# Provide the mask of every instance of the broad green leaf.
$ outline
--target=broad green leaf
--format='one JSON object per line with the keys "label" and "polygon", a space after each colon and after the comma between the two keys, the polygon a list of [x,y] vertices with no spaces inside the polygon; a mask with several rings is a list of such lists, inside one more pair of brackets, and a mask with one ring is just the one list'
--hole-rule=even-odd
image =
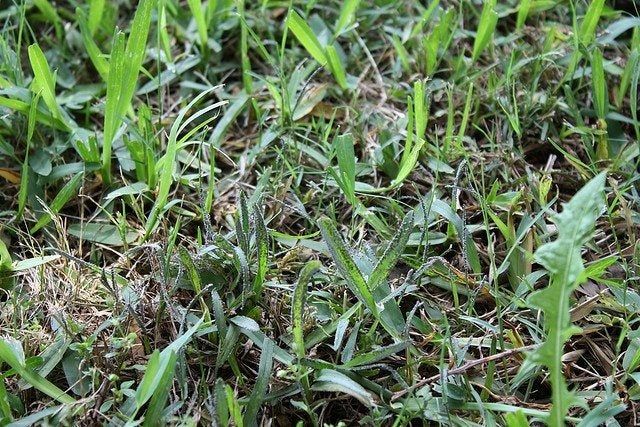
{"label": "broad green leaf", "polygon": [[248,317],[244,316],[236,316],[229,319],[229,321],[239,327],[244,329],[248,331],[252,331],[256,332],[260,330],[258,323],[254,320]]}
{"label": "broad green leaf", "polygon": [[327,64],[327,59],[325,54],[325,50],[311,28],[307,23],[297,12],[292,10],[287,19],[287,25],[294,35],[312,57],[323,66]]}
{"label": "broad green leaf", "polygon": [[578,32],[579,41],[585,46],[589,45],[594,38],[597,26],[604,7],[605,0],[594,0],[589,2],[589,6]]}
{"label": "broad green leaf", "polygon": [[562,360],[564,344],[577,329],[570,323],[570,300],[573,290],[579,285],[578,280],[584,270],[581,254],[582,247],[587,243],[593,234],[594,225],[605,205],[604,188],[606,173],[601,173],[586,184],[568,203],[564,204],[562,212],[553,218],[558,231],[556,239],[541,246],[535,253],[535,258],[550,274],[550,281],[547,287],[532,294],[528,300],[530,304],[544,312],[544,320],[547,337],[542,346],[531,355],[533,361],[549,368],[553,405],[548,421],[549,425],[556,427],[563,426],[566,413],[575,400],[574,394],[569,392],[564,378]]}
{"label": "broad green leaf", "polygon": [[357,399],[364,405],[369,407],[374,406],[373,396],[359,384],[344,374],[340,372],[330,369],[323,369],[320,373],[316,381],[312,387],[315,390],[342,393],[348,394]]}
{"label": "broad green leaf", "polygon": [[50,256],[45,256],[25,259],[14,263],[14,271],[22,271],[37,267],[53,261],[59,259],[61,255],[48,255]]}
{"label": "broad green leaf", "polygon": [[315,107],[324,99],[327,93],[328,84],[319,84],[308,88],[296,98],[294,109],[291,116],[294,121],[297,121],[303,118],[312,112]]}
{"label": "broad green leaf", "polygon": [[89,223],[81,224],[79,223],[70,225],[67,231],[70,235],[90,242],[99,243],[112,246],[121,246],[132,243],[139,237],[139,233],[134,231],[126,230],[124,236],[121,235],[119,228],[112,224],[100,223]]}

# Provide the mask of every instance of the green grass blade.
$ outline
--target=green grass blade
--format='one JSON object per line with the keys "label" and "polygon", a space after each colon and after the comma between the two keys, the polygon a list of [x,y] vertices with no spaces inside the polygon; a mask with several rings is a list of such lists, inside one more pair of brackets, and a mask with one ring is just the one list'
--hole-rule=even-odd
{"label": "green grass blade", "polygon": [[247,103],[252,98],[244,91],[237,95],[237,96],[223,115],[218,122],[211,135],[209,141],[213,147],[219,147],[223,140],[225,134],[232,122],[236,119]]}
{"label": "green grass blade", "polygon": [[57,214],[66,204],[70,200],[78,194],[78,190],[83,182],[84,174],[83,172],[77,174],[63,186],[51,203],[48,210],[38,221],[35,226],[30,229],[30,233],[34,233],[49,223],[52,219],[51,214]]}
{"label": "green grass blade", "polygon": [[578,34],[579,41],[585,46],[587,46],[592,42],[595,37],[595,32],[601,15],[603,11],[605,0],[594,0],[589,2],[589,6],[579,29]]}
{"label": "green grass blade", "polygon": [[84,46],[94,67],[98,72],[104,82],[108,82],[109,62],[103,55],[100,49],[95,42],[92,35],[94,33],[91,30],[83,11],[79,7],[76,10],[76,20],[79,26]]}
{"label": "green grass blade", "polygon": [[267,338],[263,343],[257,379],[253,390],[250,396],[243,419],[246,426],[258,426],[258,413],[264,399],[271,374],[273,365],[273,358],[275,345],[273,341]]}
{"label": "green grass blade", "polygon": [[418,138],[424,138],[427,124],[428,110],[425,104],[425,97],[424,84],[422,80],[417,80],[414,84],[413,110],[415,127],[415,133]]}
{"label": "green grass blade", "polygon": [[150,427],[161,425],[161,421],[165,406],[173,381],[177,360],[177,355],[174,351],[170,351],[163,356],[167,358],[167,367],[159,377],[159,380],[151,397],[149,403],[147,410],[145,412],[143,426]]}
{"label": "green grass blade", "polygon": [[260,296],[267,272],[268,264],[269,238],[268,232],[261,212],[259,206],[255,205],[253,214],[255,225],[255,231],[257,250],[257,269],[253,285],[253,291],[257,298]]}
{"label": "green grass blade", "polygon": [[173,181],[174,165],[179,146],[178,139],[178,131],[181,126],[188,111],[198,102],[216,88],[214,87],[201,93],[197,96],[184,108],[180,112],[171,128],[165,155],[161,159],[158,164],[162,166],[159,170],[160,175],[158,192],[155,203],[149,216],[145,228],[145,237],[148,237],[154,230],[157,225],[157,222],[167,203],[171,185]]}
{"label": "green grass blade", "polygon": [[104,133],[102,162],[103,166],[102,173],[103,179],[108,185],[111,181],[111,155],[113,140],[132,99],[138,79],[138,75],[146,52],[146,46],[150,25],[152,8],[155,2],[151,0],[141,0],[138,6],[131,25],[131,32],[124,47],[124,34],[117,32],[112,49],[107,86],[107,97],[105,113]]}
{"label": "green grass blade", "polygon": [[29,158],[32,140],[37,117],[37,109],[42,91],[38,91],[35,95],[32,101],[29,109],[28,120],[27,140],[26,143],[25,157],[21,169],[21,174],[20,187],[18,197],[18,205],[17,218],[21,218],[26,206],[29,184],[30,175]]}
{"label": "green grass blade", "polygon": [[199,42],[202,52],[207,52],[208,33],[207,24],[204,13],[201,0],[187,0],[187,3],[196,24],[197,29],[199,37]]}
{"label": "green grass blade", "polygon": [[304,331],[303,326],[303,316],[307,293],[307,287],[313,276],[321,267],[321,263],[316,260],[307,262],[301,271],[294,292],[292,303],[292,313],[293,335],[296,357],[301,360],[305,355]]}
{"label": "green grass blade", "polygon": [[496,5],[496,0],[486,0],[484,3],[477,30],[473,48],[473,60],[476,61],[489,44],[495,30],[498,19],[498,16],[494,9]]}
{"label": "green grass blade", "polygon": [[592,80],[593,96],[597,115],[600,120],[605,120],[608,110],[608,97],[604,71],[602,51],[596,48],[592,54],[592,59],[591,63],[592,67]]}
{"label": "green grass blade", "polygon": [[343,32],[354,20],[355,15],[360,4],[360,0],[345,0],[342,4],[339,17],[335,28],[334,35],[337,36]]}
{"label": "green grass blade", "polygon": [[325,51],[327,63],[331,72],[339,86],[343,89],[347,89],[348,87],[346,72],[343,65],[341,60],[334,46],[332,45],[328,45]]}
{"label": "green grass blade", "polygon": [[327,64],[327,60],[324,48],[309,25],[305,21],[296,11],[292,10],[287,19],[287,27],[294,35],[312,57],[323,66]]}
{"label": "green grass blade", "polygon": [[32,69],[34,73],[34,84],[36,85],[35,92],[41,92],[42,98],[47,106],[52,116],[57,119],[66,124],[61,112],[60,107],[57,102],[55,92],[55,79],[47,61],[43,53],[38,44],[34,44],[28,47],[28,54]]}
{"label": "green grass blade", "polygon": [[87,24],[91,37],[95,34],[100,25],[103,16],[105,5],[105,0],[89,0],[89,11],[88,15]]}
{"label": "green grass blade", "polygon": [[106,183],[110,182],[112,154],[112,146],[116,133],[122,122],[122,117],[125,113],[119,110],[119,99],[122,91],[121,84],[124,77],[125,49],[125,35],[121,32],[117,32],[114,38],[110,58],[106,94],[103,138],[102,159],[102,176]]}
{"label": "green grass blade", "polygon": [[517,21],[516,26],[517,29],[522,29],[528,16],[531,6],[531,0],[521,0],[518,9]]}
{"label": "green grass blade", "polygon": [[368,279],[368,287],[372,290],[376,289],[381,283],[387,279],[390,272],[401,256],[407,243],[413,228],[413,213],[409,212],[404,218],[398,231],[389,243],[380,259]]}
{"label": "green grass blade", "polygon": [[20,377],[35,388],[61,403],[72,404],[77,401],[56,386],[25,365],[24,358],[20,343],[14,340],[0,339],[0,359],[13,368]]}
{"label": "green grass blade", "polygon": [[365,305],[370,310],[374,316],[378,317],[378,309],[372,294],[361,272],[354,261],[332,222],[330,218],[325,217],[318,219],[318,225],[321,231],[323,238],[336,265],[341,274],[345,279],[349,288]]}
{"label": "green grass blade", "polygon": [[337,136],[334,142],[334,145],[338,162],[338,166],[341,189],[344,191],[346,199],[353,205],[356,201],[355,191],[356,171],[356,166],[353,137],[349,134]]}

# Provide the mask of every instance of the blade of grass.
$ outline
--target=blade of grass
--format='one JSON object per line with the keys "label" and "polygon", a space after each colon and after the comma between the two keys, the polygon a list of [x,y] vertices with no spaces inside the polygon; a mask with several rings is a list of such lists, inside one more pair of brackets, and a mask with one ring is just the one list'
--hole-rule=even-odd
{"label": "blade of grass", "polygon": [[374,316],[378,317],[378,308],[371,292],[358,266],[356,265],[344,243],[340,237],[334,225],[332,220],[327,217],[323,217],[318,220],[318,224],[324,240],[339,271],[345,279],[350,290],[361,300]]}
{"label": "blade of grass", "polygon": [[77,401],[60,389],[52,383],[41,376],[26,365],[24,359],[21,344],[13,339],[0,339],[0,359],[6,363],[24,380],[38,390],[61,403],[68,404],[72,404]]}
{"label": "blade of grass", "polygon": [[125,114],[129,108],[137,84],[138,76],[146,51],[146,44],[150,26],[151,14],[155,0],[140,0],[131,25],[131,31],[124,48],[124,34],[119,31],[116,35],[110,59],[109,78],[107,85],[107,97],[104,122],[103,149],[102,162],[103,160],[102,177],[106,184],[111,183],[111,155],[113,140]]}
{"label": "blade of grass", "polygon": [[482,53],[489,44],[495,30],[498,19],[498,16],[494,9],[496,5],[496,0],[486,0],[484,3],[482,12],[479,21],[474,42],[472,59],[475,61],[479,58]]}
{"label": "blade of grass", "polygon": [[287,27],[294,35],[307,51],[319,64],[323,66],[327,64],[327,60],[324,49],[320,42],[309,25],[307,23],[296,11],[292,10],[291,11],[287,19]]}
{"label": "blade of grass", "polygon": [[271,374],[273,365],[273,358],[275,345],[273,341],[267,338],[263,342],[257,379],[247,405],[243,419],[245,425],[252,427],[259,425],[258,420],[258,413],[264,399]]}
{"label": "blade of grass", "polygon": [[35,92],[40,92],[43,99],[53,117],[63,123],[68,127],[68,125],[62,115],[60,107],[57,102],[55,92],[55,78],[43,53],[38,44],[34,44],[28,47],[28,54],[32,69],[34,73],[34,78]]}

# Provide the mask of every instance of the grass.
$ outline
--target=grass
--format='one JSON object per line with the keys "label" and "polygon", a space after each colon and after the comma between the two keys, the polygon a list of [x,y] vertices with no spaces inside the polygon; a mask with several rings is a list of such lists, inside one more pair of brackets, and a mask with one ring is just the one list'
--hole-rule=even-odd
{"label": "grass", "polygon": [[634,1],[432,1],[425,6],[410,0],[291,1],[197,0],[55,2],[12,2],[0,15],[0,425],[352,425],[538,425],[623,426],[637,424],[640,383],[639,205],[638,84],[640,77],[640,19]]}

